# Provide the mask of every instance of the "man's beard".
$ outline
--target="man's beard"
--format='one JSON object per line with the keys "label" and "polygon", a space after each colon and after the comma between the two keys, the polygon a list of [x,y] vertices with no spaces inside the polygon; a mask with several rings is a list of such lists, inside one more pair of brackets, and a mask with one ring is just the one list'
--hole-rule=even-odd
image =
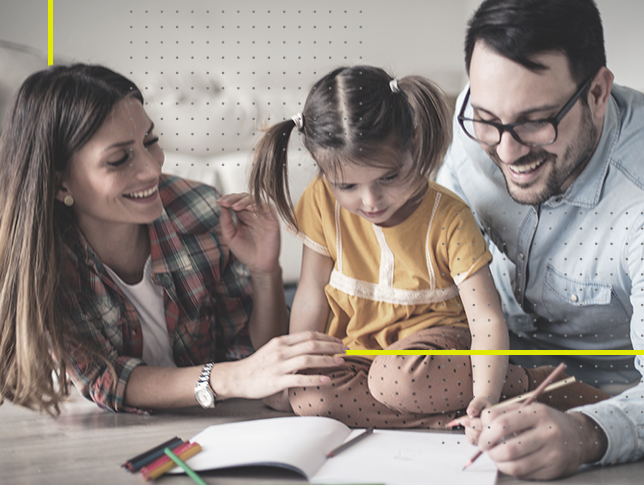
{"label": "man's beard", "polygon": [[[584,106],[578,138],[567,147],[560,164],[558,156],[547,151],[542,148],[534,148],[527,154],[510,165],[514,167],[528,166],[538,161],[544,161],[541,165],[550,165],[550,170],[544,183],[540,179],[524,184],[520,184],[513,181],[508,182],[508,178],[502,170],[505,180],[507,190],[512,199],[521,204],[530,205],[537,205],[563,192],[562,188],[566,181],[573,175],[577,176],[581,172],[592,155],[594,151],[598,137],[598,129],[592,122],[589,108]],[[495,149],[487,153],[499,168],[507,165],[500,160]],[[527,189],[536,184],[543,184],[543,188],[538,193],[528,193]],[[544,166],[543,170],[549,167]]]}

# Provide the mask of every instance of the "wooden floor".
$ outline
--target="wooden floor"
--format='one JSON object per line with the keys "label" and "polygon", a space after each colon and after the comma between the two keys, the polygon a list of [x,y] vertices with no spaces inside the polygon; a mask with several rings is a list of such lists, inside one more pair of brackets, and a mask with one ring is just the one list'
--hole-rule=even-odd
{"label": "wooden floor", "polygon": [[[0,407],[0,484],[141,484],[141,476],[127,473],[120,465],[126,460],[174,436],[189,439],[207,426],[228,422],[282,416],[286,414],[270,411],[259,401],[233,400],[222,403],[214,410],[190,409],[145,416],[110,413],[101,410],[74,392],[73,399],[59,418],[53,419],[6,403]],[[605,468],[591,467],[566,480],[551,482],[572,485],[610,484],[615,485],[644,483],[644,461],[632,464]],[[258,469],[254,471],[217,472],[201,474],[207,483],[228,485],[304,483],[298,475],[268,469]],[[156,482],[163,485],[194,484],[187,476],[165,476]],[[524,482],[501,475],[497,482],[503,485],[513,485]]]}

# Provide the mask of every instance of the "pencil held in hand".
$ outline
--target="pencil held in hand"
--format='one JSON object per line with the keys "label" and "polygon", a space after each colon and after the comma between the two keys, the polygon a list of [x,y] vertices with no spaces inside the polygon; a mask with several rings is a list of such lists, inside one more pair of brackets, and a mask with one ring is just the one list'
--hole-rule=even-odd
{"label": "pencil held in hand", "polygon": [[[549,387],[549,385],[565,368],[566,366],[562,361],[548,376],[530,395],[522,404],[521,408],[527,407],[535,401],[539,395],[546,391],[550,387],[554,386],[556,383]],[[474,463],[484,452],[480,449],[475,455],[470,458],[463,468],[464,470]],[[572,378],[561,381],[566,383],[562,385],[568,385],[576,380]],[[507,405],[507,402],[503,402],[489,408],[490,409],[498,407],[502,405]],[[516,402],[516,398],[513,402],[512,403]],[[556,387],[563,387],[560,385]]]}
{"label": "pencil held in hand", "polygon": [[[515,397],[486,408],[488,410],[490,410],[508,407],[516,403],[522,402],[527,400],[534,396],[537,397],[542,394],[567,386],[576,382],[576,378],[572,376],[565,379],[561,380],[549,385],[541,393],[537,393],[538,389]],[[462,416],[447,423],[446,427],[452,427],[461,425]]]}

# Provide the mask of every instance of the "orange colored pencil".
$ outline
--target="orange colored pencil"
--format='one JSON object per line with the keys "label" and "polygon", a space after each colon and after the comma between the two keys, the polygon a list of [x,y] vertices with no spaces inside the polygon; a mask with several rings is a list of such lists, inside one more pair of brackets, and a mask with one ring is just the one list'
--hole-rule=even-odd
{"label": "orange colored pencil", "polygon": [[[152,480],[157,478],[173,468],[177,465],[166,455],[165,455],[147,467],[141,468],[141,473],[144,480]],[[184,461],[193,456],[202,450],[202,448],[198,443],[194,442],[195,443],[186,443],[187,446],[183,447],[183,445],[174,451],[179,458]],[[167,461],[163,459],[167,457]]]}

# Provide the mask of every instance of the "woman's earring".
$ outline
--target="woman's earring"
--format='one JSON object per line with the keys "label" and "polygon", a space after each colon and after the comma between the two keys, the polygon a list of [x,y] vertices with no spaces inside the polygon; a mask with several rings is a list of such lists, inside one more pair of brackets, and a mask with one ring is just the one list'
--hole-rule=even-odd
{"label": "woman's earring", "polygon": [[63,203],[68,207],[72,207],[74,203],[74,199],[72,195],[68,194],[64,197]]}

